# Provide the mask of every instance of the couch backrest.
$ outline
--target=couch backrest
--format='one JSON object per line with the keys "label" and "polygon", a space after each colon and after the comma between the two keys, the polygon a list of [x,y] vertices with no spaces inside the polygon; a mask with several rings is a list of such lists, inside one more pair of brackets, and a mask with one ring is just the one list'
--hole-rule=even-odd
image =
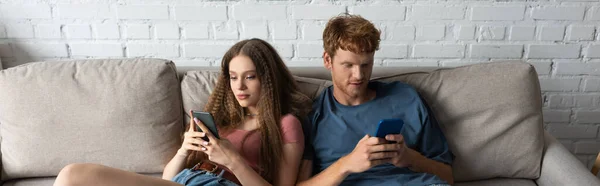
{"label": "couch backrest", "polygon": [[0,71],[0,127],[2,159],[2,180],[36,177],[56,176],[65,165],[72,163],[92,162],[136,172],[147,173],[162,172],[164,166],[172,157],[181,144],[180,136],[182,129],[182,111],[180,87],[174,64],[170,61],[155,59],[130,59],[128,60],[88,60],[33,63]]}
{"label": "couch backrest", "polygon": [[[501,177],[534,179],[539,177],[543,145],[542,104],[540,89],[537,74],[530,64],[518,62],[493,62],[454,68],[378,68],[374,70],[373,79],[381,81],[402,81],[415,87],[429,104],[443,131],[456,158],[453,164],[454,176],[457,182]],[[182,78],[182,94],[185,110],[194,109],[202,109],[216,82],[219,73],[214,67],[209,70],[186,68]],[[291,68],[302,91],[313,99],[325,88],[331,85],[329,72],[320,66],[313,68]]]}

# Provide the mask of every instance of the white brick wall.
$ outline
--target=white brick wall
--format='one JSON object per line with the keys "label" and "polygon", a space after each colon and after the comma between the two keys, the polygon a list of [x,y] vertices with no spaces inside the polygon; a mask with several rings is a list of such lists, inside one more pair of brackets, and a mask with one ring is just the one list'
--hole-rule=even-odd
{"label": "white brick wall", "polygon": [[544,97],[544,120],[548,130],[554,135],[585,163],[591,162],[593,154],[600,150],[600,64],[600,6],[596,0],[508,1],[469,1],[465,0],[449,1],[429,0],[407,1],[377,0],[368,1],[358,0],[298,0],[276,1],[239,0],[217,1],[141,1],[137,0],[101,1],[75,0],[66,1],[46,0],[25,0],[21,1],[0,1],[0,57],[5,68],[35,60],[85,58],[156,57],[171,59],[181,66],[217,66],[225,51],[238,40],[253,37],[263,38],[272,43],[289,66],[322,66],[322,33],[327,21],[331,16],[346,12],[361,15],[373,21],[382,32],[382,44],[376,56],[376,66],[435,66],[448,67],[485,62],[520,60],[528,62],[536,68]]}

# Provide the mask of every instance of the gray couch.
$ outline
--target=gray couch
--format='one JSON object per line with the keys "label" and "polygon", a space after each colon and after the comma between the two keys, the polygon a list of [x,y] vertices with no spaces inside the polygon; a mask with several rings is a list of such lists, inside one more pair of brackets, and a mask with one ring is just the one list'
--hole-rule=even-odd
{"label": "gray couch", "polygon": [[[54,61],[28,64],[0,71],[0,145],[2,164],[1,179],[4,185],[52,185],[54,178],[62,167],[70,163],[93,162],[157,177],[181,144],[180,136],[188,119],[184,111],[203,107],[217,79],[218,73],[214,68],[176,68],[171,61],[158,59]],[[392,67],[375,69],[373,79],[383,81],[402,81],[413,85],[423,96],[430,106],[449,142],[450,147],[456,156],[453,166],[456,185],[600,185],[600,181],[587,170],[584,165],[543,129],[542,120],[540,88],[536,72],[530,64],[515,62],[494,62],[455,68],[440,69],[432,68],[406,68]],[[291,68],[302,91],[313,98],[331,84],[328,73],[322,68]]]}

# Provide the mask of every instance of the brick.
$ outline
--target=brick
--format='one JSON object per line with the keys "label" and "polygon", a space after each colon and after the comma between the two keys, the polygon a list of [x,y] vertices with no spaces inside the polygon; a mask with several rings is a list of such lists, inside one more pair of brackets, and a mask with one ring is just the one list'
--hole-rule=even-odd
{"label": "brick", "polygon": [[185,34],[185,38],[188,39],[208,39],[209,37],[208,25],[204,24],[194,24],[192,25],[187,25],[183,27],[183,30]]}
{"label": "brick", "polygon": [[273,46],[276,50],[280,56],[280,57],[285,58],[290,58],[294,56],[294,51],[293,46],[292,44],[274,43]]}
{"label": "brick", "polygon": [[567,40],[574,41],[587,41],[592,40],[594,39],[595,31],[595,27],[593,26],[575,26],[573,25],[568,28],[569,31],[568,32]]}
{"label": "brick", "polygon": [[[192,66],[208,67],[213,66],[211,61],[207,60],[175,60],[173,61],[177,67]],[[218,64],[220,64],[219,62]]]}
{"label": "brick", "polygon": [[505,27],[495,26],[482,26],[481,28],[480,26],[481,39],[486,40],[502,40],[504,39],[505,31],[506,30]]}
{"label": "brick", "polygon": [[306,40],[322,40],[322,37],[325,26],[324,25],[310,24],[305,24],[302,29],[303,31],[303,39]]}
{"label": "brick", "polygon": [[556,74],[559,75],[600,75],[600,62],[592,62],[588,63],[574,62],[576,63],[568,62],[556,62]]}
{"label": "brick", "polygon": [[398,41],[407,41],[414,40],[415,38],[415,27],[411,25],[398,25],[390,28],[389,40]]}
{"label": "brick", "polygon": [[549,74],[552,67],[551,66],[552,63],[550,62],[527,62],[533,65],[537,73],[537,74],[541,75],[545,75]]}
{"label": "brick", "polygon": [[499,45],[477,44],[473,44],[472,43],[470,51],[471,49],[470,57],[473,58],[521,58],[523,53],[523,45]]}
{"label": "brick", "polygon": [[588,20],[600,20],[600,7],[596,6],[594,6],[589,10],[590,14],[588,18]]}
{"label": "brick", "polygon": [[68,44],[70,45],[71,53],[72,56],[86,56],[107,57],[123,57],[123,49],[121,45],[122,44],[94,44],[83,43],[79,44]]}
{"label": "brick", "polygon": [[405,18],[406,11],[406,7],[402,6],[355,6],[357,7],[353,7],[353,14],[361,15],[364,18],[368,20],[404,20]]}
{"label": "brick", "polygon": [[575,117],[578,123],[600,123],[600,111],[576,111],[576,117]]}
{"label": "brick", "polygon": [[26,56],[43,57],[68,57],[68,53],[66,44],[58,44],[36,43],[17,43],[16,46],[18,46],[19,53],[23,52]]}
{"label": "brick", "polygon": [[385,60],[384,65],[384,66],[391,67],[438,67],[438,63],[437,60],[430,60],[420,61],[416,61],[413,59],[408,59],[411,61],[401,60]]}
{"label": "brick", "polygon": [[290,23],[286,21],[276,21],[274,22],[273,23],[273,29],[272,36],[273,34],[273,39],[278,40],[292,40],[297,39],[297,28],[296,24]]}
{"label": "brick", "polygon": [[[11,45],[8,43],[0,43],[0,57],[4,58],[9,57],[13,57],[13,53]],[[0,63],[1,65],[1,61]]]}
{"label": "brick", "polygon": [[454,6],[432,5],[412,5],[412,14],[410,18],[412,20],[458,20],[464,18],[465,10],[465,6]]}
{"label": "brick", "polygon": [[233,18],[236,20],[287,20],[287,7],[283,5],[233,5]]}
{"label": "brick", "polygon": [[5,26],[0,24],[0,38],[6,38],[7,36]]}
{"label": "brick", "polygon": [[394,45],[386,44],[382,44],[381,43],[380,48],[376,53],[375,51],[375,58],[406,58],[408,55],[408,45]]}
{"label": "brick", "polygon": [[121,19],[169,19],[168,5],[118,5],[117,8],[118,18]]}
{"label": "brick", "polygon": [[324,20],[328,20],[332,17],[346,12],[346,10],[344,6],[327,5],[298,5],[292,7],[292,18],[295,19],[303,19]]}
{"label": "brick", "polygon": [[268,32],[266,23],[261,21],[243,21],[242,26],[241,31],[240,31],[242,39],[259,38],[265,40],[268,38]]}
{"label": "brick", "polygon": [[318,60],[314,59],[316,60],[301,60],[287,61],[286,64],[289,67],[316,67],[314,66],[320,67],[318,66],[323,66],[323,60]]}
{"label": "brick", "polygon": [[59,24],[40,24],[35,26],[35,38],[48,39],[58,39],[62,38],[61,27],[61,25]]}
{"label": "brick", "polygon": [[57,5],[58,17],[64,19],[112,19],[116,18],[116,11],[109,6],[111,5],[105,4],[60,4],[62,5]]}
{"label": "brick", "polygon": [[573,7],[557,7],[546,6],[542,7],[535,7],[532,12],[532,18],[536,20],[583,20],[585,10],[585,6]]}
{"label": "brick", "polygon": [[535,26],[511,26],[510,29],[510,33],[509,40],[514,41],[525,41],[534,40],[535,30]]}
{"label": "brick", "polygon": [[149,25],[141,24],[130,24],[132,25],[127,25],[126,37],[124,38],[133,39],[150,39],[150,27]]}
{"label": "brick", "polygon": [[225,6],[203,7],[205,6],[178,6],[174,8],[175,14],[175,20],[191,20],[212,21],[227,21],[227,7]]}
{"label": "brick", "polygon": [[593,44],[589,46],[586,51],[585,57],[588,58],[600,58],[600,45],[593,45]]}
{"label": "brick", "polygon": [[217,24],[213,24],[213,32],[215,36],[216,39],[223,39],[236,40],[239,38],[238,27],[237,23],[234,21],[224,22],[226,23]]}
{"label": "brick", "polygon": [[525,6],[474,6],[471,10],[471,15],[470,20],[479,21],[516,21],[524,19],[525,10]]}
{"label": "brick", "polygon": [[232,45],[216,44],[184,44],[185,57],[206,57],[221,58]]}
{"label": "brick", "polygon": [[445,25],[431,25],[427,26],[421,26],[417,31],[417,32],[416,36],[417,40],[441,40],[444,38],[445,34]]}
{"label": "brick", "polygon": [[571,95],[550,95],[548,99],[548,103],[550,108],[571,108],[576,106],[575,101],[575,97]]}
{"label": "brick", "polygon": [[106,23],[108,24],[97,24],[92,26],[92,30],[94,31],[95,38],[100,39],[119,39],[120,37],[119,25],[115,24],[110,24]]}
{"label": "brick", "polygon": [[322,57],[324,50],[322,44],[299,44],[297,45],[298,49],[298,57],[302,57],[304,58],[308,57],[308,58],[312,57],[317,58]]}
{"label": "brick", "polygon": [[571,111],[569,110],[543,110],[543,119],[545,123],[551,122],[562,123],[569,123],[570,121],[570,117]]}
{"label": "brick", "polygon": [[418,44],[414,46],[413,53],[413,57],[420,58],[425,58],[429,57],[436,58],[460,58],[464,57],[465,47],[464,45],[448,44]]}
{"label": "brick", "polygon": [[72,39],[90,39],[92,36],[90,25],[67,25],[65,29],[66,35],[67,38]]}
{"label": "brick", "polygon": [[565,33],[565,27],[561,26],[542,26],[541,28],[540,39],[539,37],[540,40],[549,41],[558,41],[563,40]]}
{"label": "brick", "polygon": [[529,46],[529,53],[528,58],[579,58],[580,54],[581,46],[577,44],[566,44],[562,45],[548,44],[540,44],[532,45],[534,44],[530,45]]}
{"label": "brick", "polygon": [[578,141],[580,142],[575,142],[575,153],[580,154],[588,154],[597,155],[600,150],[600,142],[598,141]]}
{"label": "brick", "polygon": [[5,4],[0,6],[0,16],[4,19],[50,19],[52,18],[50,6],[45,4],[29,5]]}
{"label": "brick", "polygon": [[33,26],[29,24],[8,24],[10,25],[6,25],[6,32],[7,38],[32,38],[34,37],[34,33]]}
{"label": "brick", "polygon": [[585,79],[584,86],[584,91],[587,92],[600,92],[600,79],[592,78],[587,78],[589,79]]}
{"label": "brick", "polygon": [[590,126],[576,125],[554,124],[549,124],[548,128],[548,132],[553,136],[557,138],[566,139],[585,139],[596,138],[597,133],[598,129],[598,126]]}
{"label": "brick", "polygon": [[579,86],[581,79],[579,78],[559,79],[551,79],[539,78],[541,89],[543,91],[566,91],[568,92],[573,91],[577,91],[579,88]]}
{"label": "brick", "polygon": [[128,44],[127,47],[128,57],[179,57],[179,49],[178,45],[172,44]]}
{"label": "brick", "polygon": [[[600,101],[599,96],[595,95],[576,95],[575,97],[574,95],[575,101],[575,103],[576,107],[581,108],[593,108],[598,106],[598,102]],[[600,124],[600,121],[598,121],[599,122]]]}
{"label": "brick", "polygon": [[161,39],[179,39],[180,37],[180,33],[179,25],[177,24],[169,24],[166,23],[162,24],[158,24],[154,25],[155,32],[156,38]]}
{"label": "brick", "polygon": [[471,25],[457,25],[459,26],[455,26],[455,35],[457,40],[473,40],[476,28],[475,26]]}

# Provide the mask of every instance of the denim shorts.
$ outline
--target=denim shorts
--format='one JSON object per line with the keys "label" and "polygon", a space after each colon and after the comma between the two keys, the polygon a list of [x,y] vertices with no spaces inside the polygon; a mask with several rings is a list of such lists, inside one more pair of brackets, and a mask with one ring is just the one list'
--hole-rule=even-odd
{"label": "denim shorts", "polygon": [[171,180],[173,181],[182,184],[186,186],[239,186],[233,182],[222,177],[222,172],[218,174],[211,173],[204,170],[199,170],[185,169],[178,174]]}

